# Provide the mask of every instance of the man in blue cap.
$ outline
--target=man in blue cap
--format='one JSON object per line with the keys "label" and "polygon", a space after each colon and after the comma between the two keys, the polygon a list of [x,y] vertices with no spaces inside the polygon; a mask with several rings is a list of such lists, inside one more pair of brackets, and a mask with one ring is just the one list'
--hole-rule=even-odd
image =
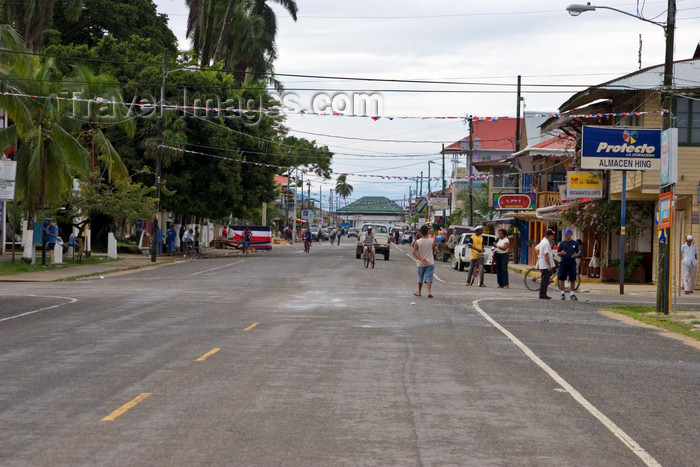
{"label": "man in blue cap", "polygon": [[573,231],[567,228],[564,233],[565,238],[559,245],[557,251],[557,255],[561,257],[558,272],[559,287],[561,292],[561,300],[565,300],[565,281],[569,279],[570,285],[570,300],[577,301],[574,288],[576,283],[576,260],[580,255],[580,249],[578,243],[572,239]]}

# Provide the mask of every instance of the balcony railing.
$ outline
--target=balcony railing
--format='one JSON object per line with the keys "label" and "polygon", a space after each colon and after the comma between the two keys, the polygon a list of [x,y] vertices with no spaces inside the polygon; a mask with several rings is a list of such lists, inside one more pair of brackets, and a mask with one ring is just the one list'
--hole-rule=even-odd
{"label": "balcony railing", "polygon": [[541,208],[558,205],[560,204],[560,197],[559,192],[541,192],[537,194],[537,208]]}

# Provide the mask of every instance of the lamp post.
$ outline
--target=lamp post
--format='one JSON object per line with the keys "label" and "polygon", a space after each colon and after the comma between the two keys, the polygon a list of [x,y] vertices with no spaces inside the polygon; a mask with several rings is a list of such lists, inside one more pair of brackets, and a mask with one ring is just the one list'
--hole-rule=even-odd
{"label": "lamp post", "polygon": [[[673,82],[673,54],[676,14],[676,0],[668,0],[667,13],[667,19],[665,23],[653,21],[612,7],[592,5],[588,2],[587,4],[573,4],[566,7],[571,16],[577,16],[584,12],[599,9],[607,9],[659,26],[664,30],[665,38],[665,54],[663,84],[661,99],[662,108],[664,112],[662,119],[662,130],[670,129],[672,125],[671,109],[672,105],[671,93]],[[671,228],[663,230],[664,235],[667,241],[659,244],[657,291],[657,312],[669,313],[670,289],[670,251],[669,244],[671,232]],[[673,190],[673,187],[662,187],[659,192],[664,193]],[[621,277],[625,265],[621,264]],[[624,239],[624,231],[621,237]]]}
{"label": "lamp post", "polygon": [[158,124],[158,146],[156,152],[156,166],[155,170],[156,176],[156,213],[153,222],[153,227],[151,251],[151,262],[155,263],[157,258],[158,246],[158,236],[161,196],[162,155],[164,124],[164,96],[167,76],[172,72],[184,70],[192,71],[196,71],[197,67],[190,66],[167,71],[167,54],[164,54],[162,73],[161,93],[160,100],[160,112]]}

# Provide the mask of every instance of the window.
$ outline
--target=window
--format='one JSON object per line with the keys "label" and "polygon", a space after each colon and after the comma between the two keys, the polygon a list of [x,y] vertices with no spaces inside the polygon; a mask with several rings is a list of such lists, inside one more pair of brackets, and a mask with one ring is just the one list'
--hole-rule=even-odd
{"label": "window", "polygon": [[518,188],[518,176],[516,172],[508,167],[493,167],[493,173],[492,188]]}
{"label": "window", "polygon": [[693,96],[693,98],[681,98],[679,97],[675,99],[675,116],[674,127],[678,128],[679,145],[700,145],[700,96]]}

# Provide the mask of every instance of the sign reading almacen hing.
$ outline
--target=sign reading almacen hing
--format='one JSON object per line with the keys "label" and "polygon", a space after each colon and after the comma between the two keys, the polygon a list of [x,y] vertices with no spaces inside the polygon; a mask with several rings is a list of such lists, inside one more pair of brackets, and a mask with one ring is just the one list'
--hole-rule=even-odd
{"label": "sign reading almacen hing", "polygon": [[643,129],[593,126],[584,126],[582,132],[581,163],[581,169],[610,170],[659,170],[661,154],[661,129]]}

